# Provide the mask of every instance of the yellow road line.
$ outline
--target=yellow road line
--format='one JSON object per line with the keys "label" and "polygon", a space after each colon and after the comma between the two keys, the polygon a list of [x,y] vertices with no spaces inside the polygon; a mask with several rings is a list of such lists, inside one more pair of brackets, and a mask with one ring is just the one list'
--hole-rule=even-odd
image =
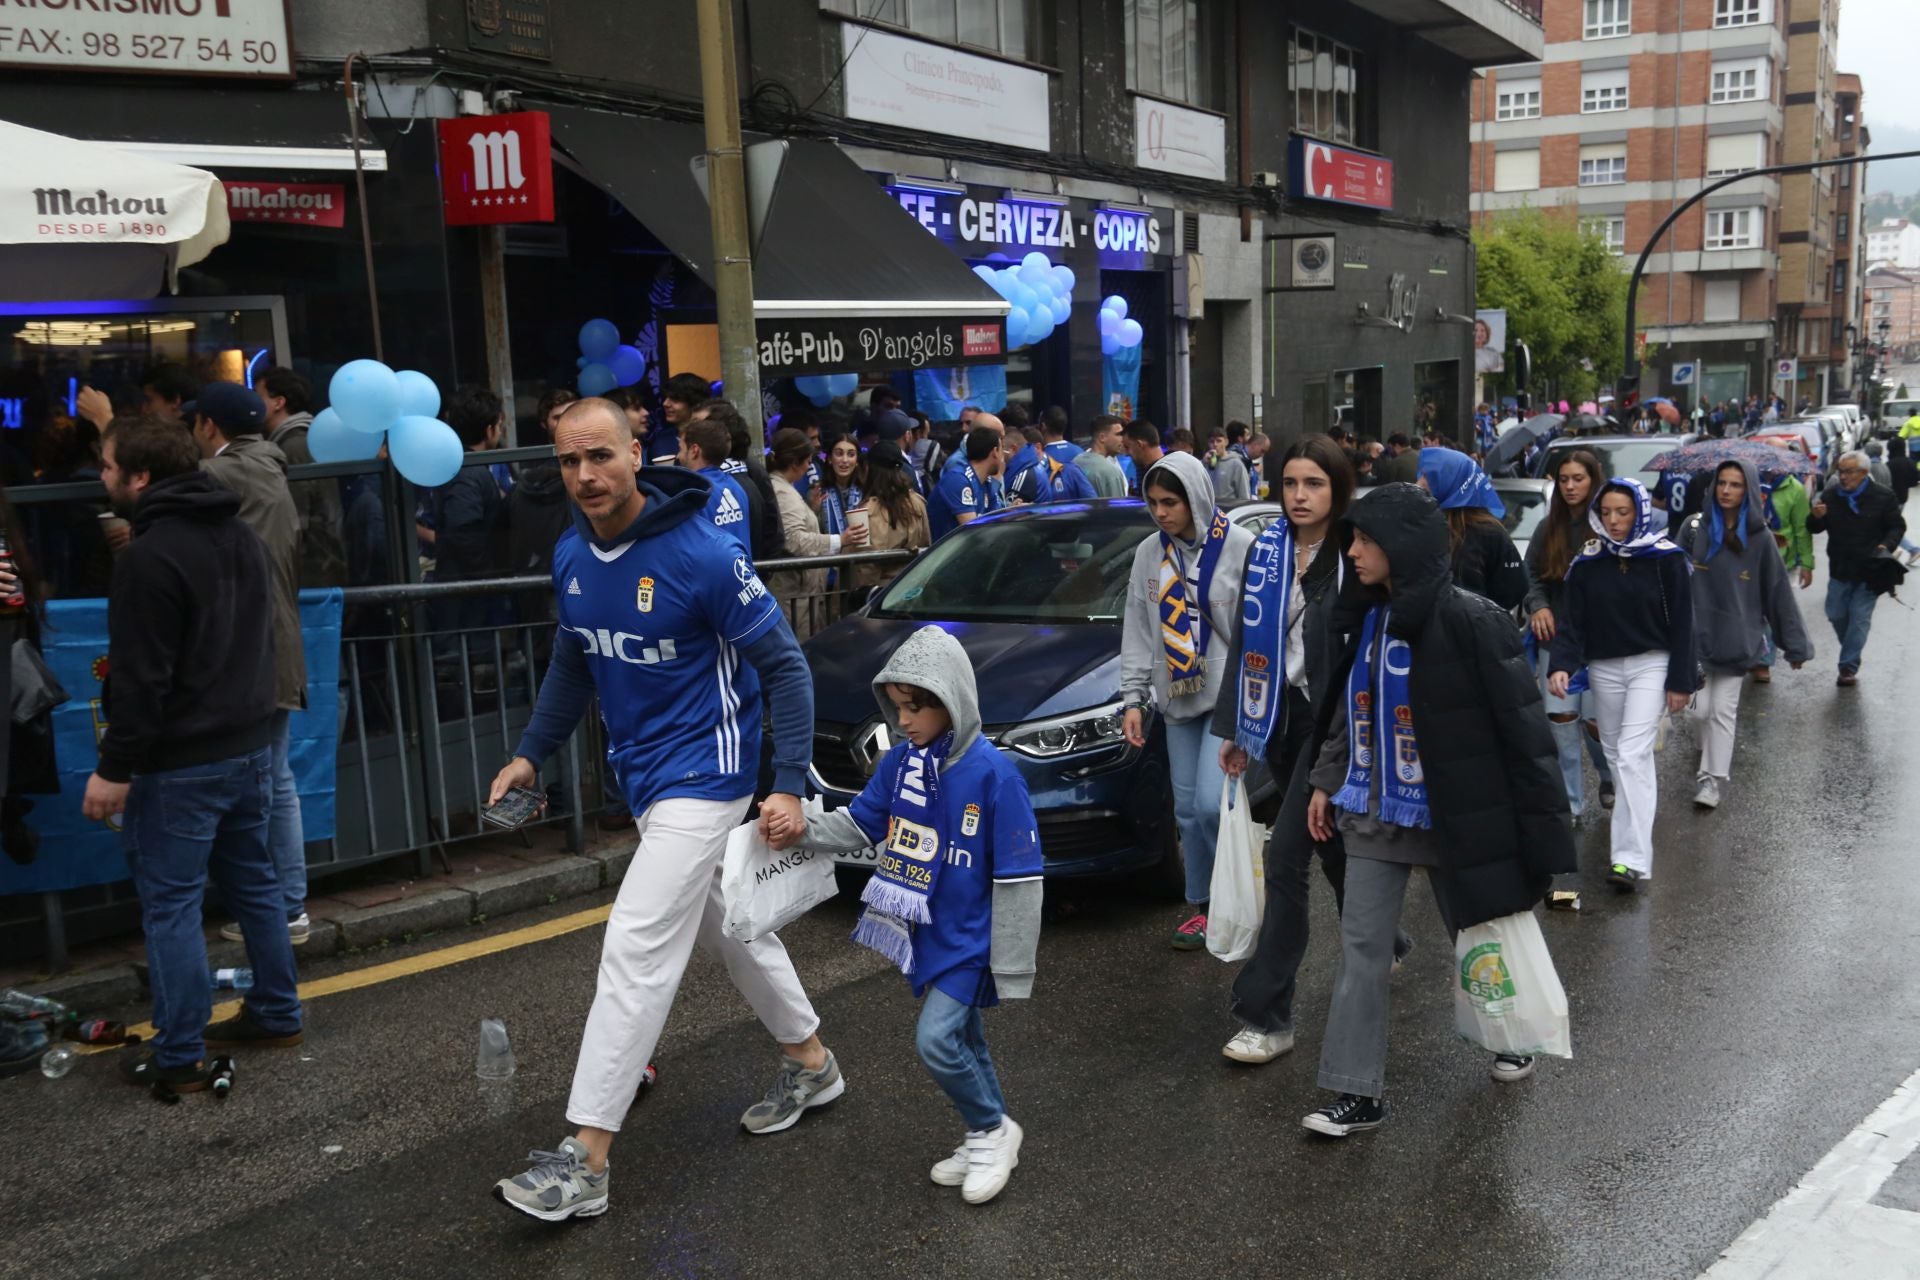
{"label": "yellow road line", "polygon": [[[610,915],[611,905],[603,905],[529,926],[360,969],[351,970],[298,985],[298,996],[304,1001],[376,985],[559,937],[604,923]],[[236,1015],[243,1005],[239,1000],[215,1003],[210,1017],[215,1022]],[[156,1031],[150,1022],[129,1027],[128,1032],[150,1040]],[[80,1053],[100,1053],[116,1046],[75,1046]]]}

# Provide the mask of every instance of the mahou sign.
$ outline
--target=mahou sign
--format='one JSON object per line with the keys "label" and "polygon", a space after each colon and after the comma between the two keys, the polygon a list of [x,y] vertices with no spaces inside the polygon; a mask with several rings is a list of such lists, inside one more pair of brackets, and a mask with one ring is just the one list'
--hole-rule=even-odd
{"label": "mahou sign", "polygon": [[554,187],[551,161],[550,120],[546,112],[523,112],[438,121],[444,220],[450,226],[554,221]]}
{"label": "mahou sign", "polygon": [[345,225],[345,188],[343,184],[317,184],[226,181],[225,186],[230,220],[235,223],[276,223],[318,227],[339,228]]}

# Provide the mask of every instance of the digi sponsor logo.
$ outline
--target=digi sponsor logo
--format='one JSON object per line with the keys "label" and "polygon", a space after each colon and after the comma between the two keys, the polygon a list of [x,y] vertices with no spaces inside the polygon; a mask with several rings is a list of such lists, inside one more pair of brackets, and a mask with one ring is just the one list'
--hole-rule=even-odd
{"label": "digi sponsor logo", "polygon": [[589,657],[612,658],[633,665],[652,665],[677,660],[676,642],[669,638],[660,639],[655,645],[648,645],[644,636],[623,632],[610,632],[606,628],[595,629],[567,625],[565,629],[579,636]]}

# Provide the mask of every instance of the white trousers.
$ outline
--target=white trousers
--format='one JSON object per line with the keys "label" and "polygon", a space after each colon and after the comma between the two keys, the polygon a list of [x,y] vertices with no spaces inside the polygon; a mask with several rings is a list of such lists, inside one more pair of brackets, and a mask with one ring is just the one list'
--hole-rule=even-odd
{"label": "white trousers", "polygon": [[1702,749],[1697,773],[1724,781],[1729,777],[1735,740],[1738,705],[1746,678],[1745,674],[1720,674],[1709,672],[1703,687],[1695,696],[1692,711]]}
{"label": "white trousers", "polygon": [[1611,817],[1612,860],[1650,878],[1653,860],[1652,833],[1657,801],[1654,743],[1665,700],[1669,655],[1662,650],[1625,658],[1593,660],[1588,665],[1590,689],[1594,696],[1601,742],[1616,783],[1616,802]]}
{"label": "white trousers", "polygon": [[727,801],[674,798],[653,803],[637,820],[640,842],[620,889],[605,931],[595,997],[587,1020],[567,1110],[570,1123],[618,1132],[654,1051],[696,941],[725,965],[731,980],[766,1028],[781,1045],[803,1043],[820,1025],[780,940],[772,933],[746,944],[723,934],[722,866],[729,833],[744,820],[750,797]]}

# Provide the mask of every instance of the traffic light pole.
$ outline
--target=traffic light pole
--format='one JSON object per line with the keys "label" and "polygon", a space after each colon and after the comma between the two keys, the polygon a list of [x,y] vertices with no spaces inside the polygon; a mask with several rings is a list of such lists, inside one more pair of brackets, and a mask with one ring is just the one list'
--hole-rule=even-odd
{"label": "traffic light pole", "polygon": [[[1757,177],[1806,173],[1825,168],[1920,157],[1920,150],[1885,154],[1861,155],[1824,160],[1761,167],[1736,174],[1711,183],[1677,206],[1660,224],[1639,256],[1630,278],[1625,315],[1625,350],[1620,390],[1623,396],[1638,389],[1640,365],[1636,350],[1637,294],[1646,266],[1656,247],[1678,219],[1709,195],[1725,187]],[[1864,228],[1855,232],[1864,239]]]}

